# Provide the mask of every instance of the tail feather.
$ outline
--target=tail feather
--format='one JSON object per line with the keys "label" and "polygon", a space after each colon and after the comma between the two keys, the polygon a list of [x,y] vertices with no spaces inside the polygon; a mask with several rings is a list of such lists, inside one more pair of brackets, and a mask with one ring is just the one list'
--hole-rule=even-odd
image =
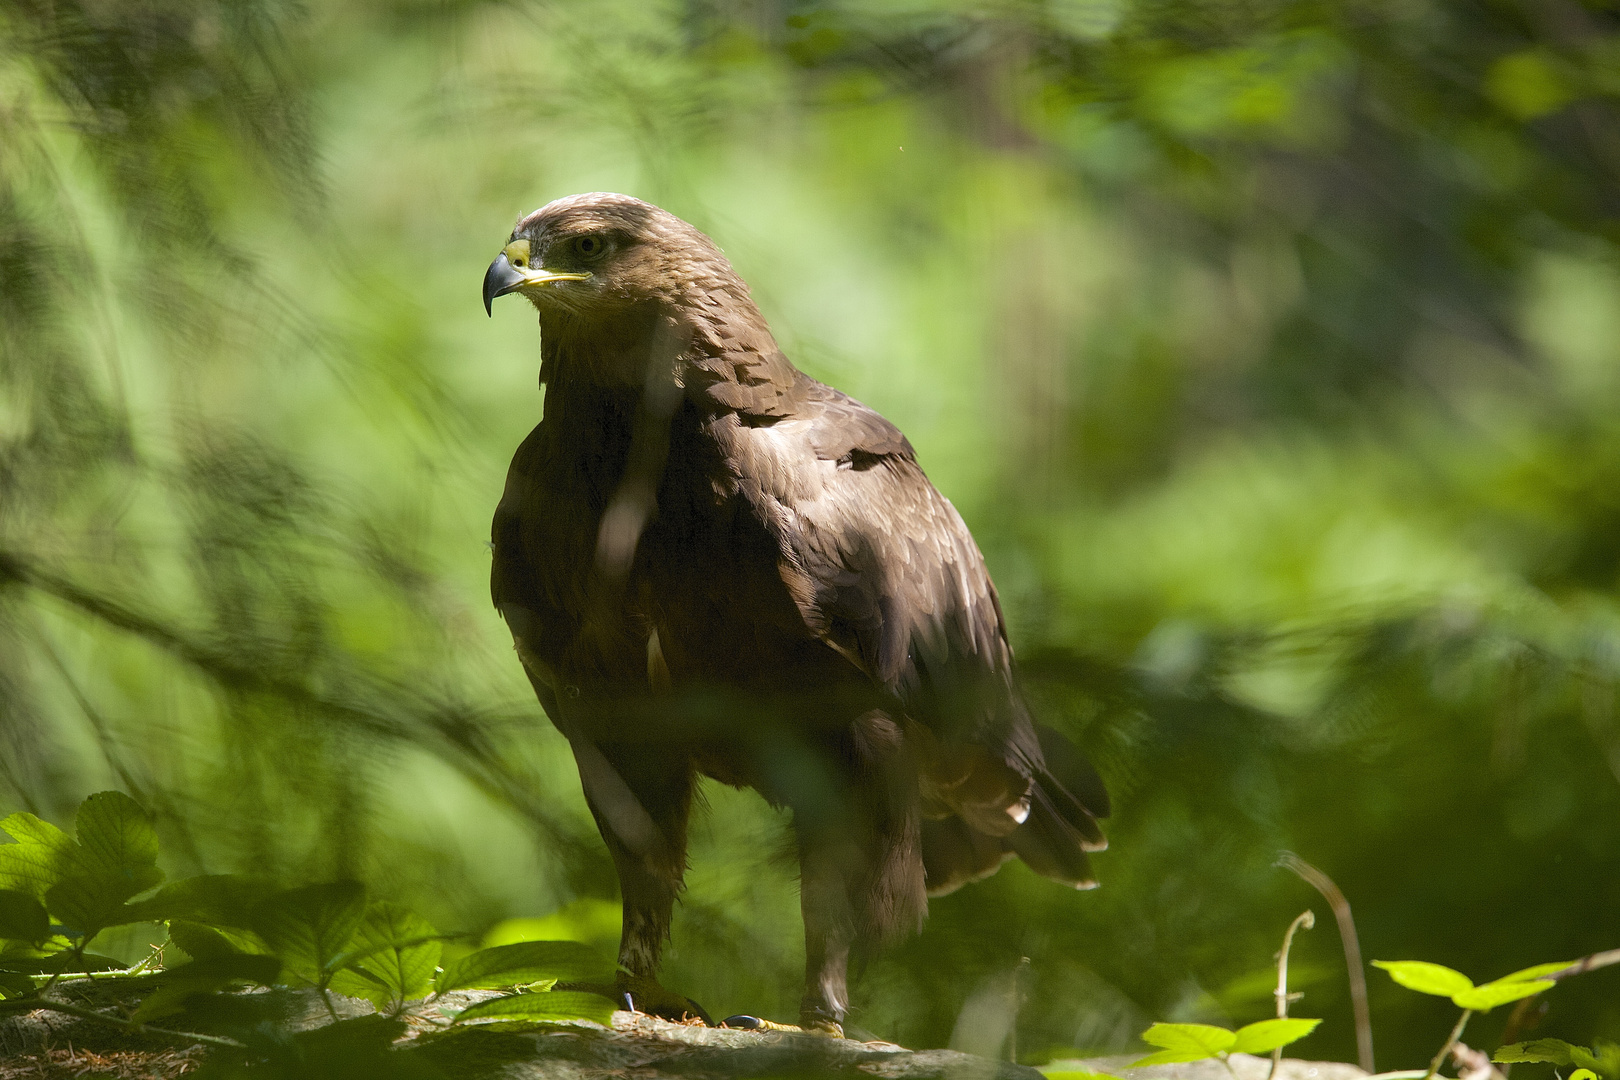
{"label": "tail feather", "polygon": [[973,829],[960,818],[953,816],[937,820],[926,820],[922,823],[921,848],[928,897],[945,895],[968,883],[990,876],[1014,854],[1007,849],[1005,840]]}
{"label": "tail feather", "polygon": [[1085,849],[1087,841],[1046,800],[1038,800],[1032,806],[1029,818],[1006,840],[1013,850],[1033,870],[1043,876],[1078,889],[1090,889],[1098,884]]}

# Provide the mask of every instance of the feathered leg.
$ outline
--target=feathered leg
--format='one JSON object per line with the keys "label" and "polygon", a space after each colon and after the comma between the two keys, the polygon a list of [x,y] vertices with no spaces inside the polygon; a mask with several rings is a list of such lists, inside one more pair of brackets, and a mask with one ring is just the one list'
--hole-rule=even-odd
{"label": "feathered leg", "polygon": [[847,970],[852,946],[880,942],[917,929],[927,909],[919,847],[920,819],[914,765],[909,759],[900,730],[884,713],[874,711],[859,718],[833,749],[829,768],[816,771],[824,783],[803,787],[787,800],[794,808],[801,863],[801,903],[806,939],[806,981],[800,1021],[807,1028],[841,1034],[848,1005]]}
{"label": "feathered leg", "polygon": [[695,775],[689,762],[663,754],[651,754],[618,744],[599,746],[573,744],[590,808],[615,864],[624,903],[617,986],[628,1007],[677,1020],[688,1014],[710,1021],[703,1009],[691,1000],[664,989],[655,978],[670,931],[674,899],[683,886],[688,825]]}

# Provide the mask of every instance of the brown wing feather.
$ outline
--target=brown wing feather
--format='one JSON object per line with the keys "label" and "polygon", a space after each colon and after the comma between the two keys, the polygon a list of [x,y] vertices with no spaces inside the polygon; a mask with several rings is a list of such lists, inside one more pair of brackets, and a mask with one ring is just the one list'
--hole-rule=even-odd
{"label": "brown wing feather", "polygon": [[[1101,784],[1085,759],[1056,733],[1037,729],[1018,689],[999,602],[979,551],[960,515],[926,478],[907,439],[881,415],[847,396],[799,375],[787,409],[777,386],[768,416],[727,415],[714,424],[745,492],[783,545],[783,571],[808,626],[902,704],[922,763],[926,824],[924,855],[931,891],[943,891],[993,870],[1013,850],[1040,872],[1074,885],[1094,884],[1084,852],[1106,846],[1095,819],[1108,811]],[[1056,752],[1050,763],[1043,743]]]}

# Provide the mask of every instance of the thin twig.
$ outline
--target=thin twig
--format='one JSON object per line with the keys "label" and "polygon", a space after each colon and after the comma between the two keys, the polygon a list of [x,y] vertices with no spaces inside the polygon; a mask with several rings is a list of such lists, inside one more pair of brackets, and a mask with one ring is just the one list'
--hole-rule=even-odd
{"label": "thin twig", "polygon": [[1291,852],[1282,851],[1275,865],[1291,870],[1322,894],[1334,912],[1346,958],[1358,1046],[1358,1063],[1365,1073],[1375,1073],[1374,1049],[1364,969],[1358,939],[1350,906],[1343,893],[1327,875]]}
{"label": "thin twig", "polygon": [[1546,975],[1539,976],[1540,979],[1561,980],[1568,977],[1611,965],[1620,964],[1620,948],[1592,954],[1572,963],[1564,968]]}
{"label": "thin twig", "polygon": [[1433,1080],[1445,1058],[1459,1039],[1473,1011],[1468,1009],[1464,1009],[1446,1042],[1432,1060],[1422,1080]]}
{"label": "thin twig", "polygon": [[[1285,934],[1281,949],[1278,955],[1278,984],[1275,992],[1277,1015],[1279,1019],[1286,1019],[1289,996],[1287,988],[1287,969],[1289,953],[1294,935],[1299,928],[1310,929],[1315,925],[1314,912],[1307,910],[1292,921]],[[1282,1055],[1282,1047],[1278,1046],[1272,1050],[1272,1065],[1267,1080],[1273,1080],[1280,1066]]]}

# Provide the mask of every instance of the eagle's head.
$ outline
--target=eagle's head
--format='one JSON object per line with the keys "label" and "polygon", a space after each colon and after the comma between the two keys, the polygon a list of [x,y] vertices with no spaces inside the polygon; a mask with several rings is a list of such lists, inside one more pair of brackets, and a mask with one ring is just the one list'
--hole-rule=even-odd
{"label": "eagle's head", "polygon": [[550,317],[573,320],[614,317],[631,308],[661,301],[680,308],[703,303],[705,294],[746,294],[746,290],[719,249],[702,232],[668,212],[631,196],[609,193],[588,193],[561,198],[519,220],[505,248],[489,267],[484,278],[483,297],[488,311],[496,297],[516,292],[526,296],[540,312],[543,324]]}

